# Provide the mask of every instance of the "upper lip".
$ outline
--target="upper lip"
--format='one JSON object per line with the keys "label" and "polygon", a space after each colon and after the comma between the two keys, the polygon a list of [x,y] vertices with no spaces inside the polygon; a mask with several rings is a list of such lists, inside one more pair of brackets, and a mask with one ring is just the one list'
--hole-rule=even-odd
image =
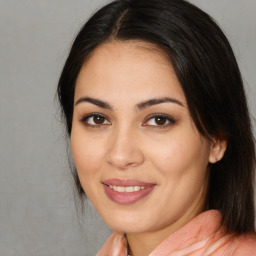
{"label": "upper lip", "polygon": [[157,184],[145,182],[139,180],[131,179],[119,180],[121,179],[107,179],[109,180],[104,180],[102,183],[106,185],[119,186],[125,187],[128,186],[132,186],[149,187]]}

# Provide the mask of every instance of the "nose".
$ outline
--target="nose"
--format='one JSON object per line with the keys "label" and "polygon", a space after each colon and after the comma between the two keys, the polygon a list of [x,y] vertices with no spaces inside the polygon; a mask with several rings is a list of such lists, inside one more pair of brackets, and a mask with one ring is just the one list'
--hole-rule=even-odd
{"label": "nose", "polygon": [[136,136],[136,132],[126,129],[122,129],[124,130],[118,129],[120,130],[115,130],[111,136],[109,145],[109,149],[107,153],[107,162],[112,166],[120,170],[124,170],[130,168],[140,166],[144,161],[144,155],[142,149],[142,145],[139,144],[138,136]]}

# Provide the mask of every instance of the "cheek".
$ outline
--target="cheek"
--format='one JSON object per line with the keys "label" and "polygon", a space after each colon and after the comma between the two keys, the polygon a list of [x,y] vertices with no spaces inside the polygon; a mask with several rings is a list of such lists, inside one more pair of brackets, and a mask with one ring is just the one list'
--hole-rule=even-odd
{"label": "cheek", "polygon": [[83,176],[88,176],[97,174],[97,170],[99,170],[102,162],[102,160],[104,153],[104,147],[101,145],[99,145],[100,141],[98,140],[93,139],[92,136],[86,136],[83,131],[83,133],[80,132],[79,129],[73,128],[74,129],[71,134],[71,147],[74,160],[77,169],[78,175],[82,180]]}
{"label": "cheek", "polygon": [[71,134],[71,146],[73,157],[77,171],[78,176],[82,187],[86,195],[92,203],[95,201],[95,196],[97,193],[98,186],[95,185],[99,183],[101,173],[104,153],[102,145],[99,145],[99,141],[92,138],[92,136],[85,136],[84,131],[80,132],[79,133],[79,129],[75,129]]}
{"label": "cheek", "polygon": [[187,171],[204,171],[208,165],[209,151],[209,147],[207,142],[202,139],[198,136],[191,136],[190,137],[188,133],[184,136],[171,136],[163,141],[162,140],[151,142],[151,147],[148,147],[147,154],[151,161],[157,169],[161,171],[165,175],[179,175]]}

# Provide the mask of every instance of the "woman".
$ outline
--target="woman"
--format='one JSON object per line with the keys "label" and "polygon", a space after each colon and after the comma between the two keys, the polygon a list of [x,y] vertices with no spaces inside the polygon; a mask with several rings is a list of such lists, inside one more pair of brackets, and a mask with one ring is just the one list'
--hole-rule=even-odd
{"label": "woman", "polygon": [[186,1],[178,0],[121,0],[110,3],[94,14],[77,35],[61,75],[58,87],[58,94],[71,143],[71,147],[76,168],[74,174],[79,195],[83,199],[85,193],[105,222],[115,231],[97,255],[132,255],[137,256],[152,255],[256,255],[256,242],[254,226],[254,214],[253,191],[255,152],[249,116],[241,76],[231,47],[220,29],[208,15]]}

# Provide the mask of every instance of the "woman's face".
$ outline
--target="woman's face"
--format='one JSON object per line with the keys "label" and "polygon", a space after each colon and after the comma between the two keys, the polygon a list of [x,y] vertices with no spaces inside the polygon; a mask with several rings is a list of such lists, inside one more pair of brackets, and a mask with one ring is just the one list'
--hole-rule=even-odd
{"label": "woman's face", "polygon": [[146,43],[140,42],[109,42],[98,47],[86,62],[81,70],[76,83],[74,108],[71,138],[71,145],[74,159],[81,185],[89,199],[107,224],[115,230],[128,233],[138,233],[142,232],[166,230],[166,232],[174,231],[186,223],[204,209],[207,189],[208,177],[207,167],[209,159],[213,158],[212,146],[210,142],[199,134],[191,118],[185,97],[172,66],[163,53]]}

